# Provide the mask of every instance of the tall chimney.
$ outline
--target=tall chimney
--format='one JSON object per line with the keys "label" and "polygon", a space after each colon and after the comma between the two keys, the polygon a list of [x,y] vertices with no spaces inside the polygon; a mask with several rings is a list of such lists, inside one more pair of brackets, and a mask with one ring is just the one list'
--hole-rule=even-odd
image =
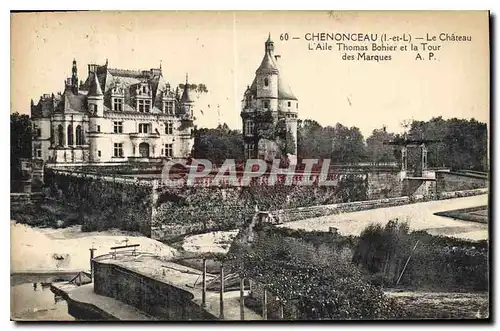
{"label": "tall chimney", "polygon": [[90,76],[90,73],[95,73],[97,70],[98,65],[96,64],[88,64],[88,71]]}

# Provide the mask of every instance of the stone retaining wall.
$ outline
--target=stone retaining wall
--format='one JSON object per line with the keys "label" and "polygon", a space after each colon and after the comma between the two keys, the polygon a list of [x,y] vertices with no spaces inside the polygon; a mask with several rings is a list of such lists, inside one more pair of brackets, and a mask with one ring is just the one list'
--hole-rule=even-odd
{"label": "stone retaining wall", "polygon": [[147,236],[151,234],[151,220],[154,208],[153,193],[154,187],[151,182],[126,178],[79,173],[61,170],[47,169],[45,174],[46,190],[52,198],[70,205],[77,206],[83,223],[82,227],[83,231],[98,231],[113,228],[140,232]]}
{"label": "stone retaining wall", "polygon": [[209,313],[198,304],[193,301],[193,295],[189,292],[172,285],[153,279],[149,277],[113,264],[103,263],[96,260],[93,261],[94,275],[94,293],[114,298],[127,304],[135,307],[150,315],[160,319],[173,321],[186,320],[215,320],[217,318]]}
{"label": "stone retaining wall", "polygon": [[436,172],[437,186],[437,192],[447,192],[468,190],[480,188],[488,187],[489,180],[483,176],[477,175],[473,175],[465,173],[451,172]]}

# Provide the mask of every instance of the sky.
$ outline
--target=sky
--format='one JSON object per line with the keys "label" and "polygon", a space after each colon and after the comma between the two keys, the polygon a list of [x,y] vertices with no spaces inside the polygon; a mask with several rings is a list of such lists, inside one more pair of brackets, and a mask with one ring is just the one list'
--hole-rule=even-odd
{"label": "sky", "polygon": [[[246,87],[251,84],[264,53],[264,43],[270,33],[275,45],[275,54],[281,55],[280,69],[299,101],[299,118],[317,120],[322,126],[340,124],[359,127],[365,138],[375,129],[386,126],[389,131],[402,132],[401,122],[408,120],[428,120],[433,117],[475,119],[489,124],[489,28],[488,12],[355,12],[299,11],[291,12],[211,11],[207,12],[85,12],[63,13],[11,13],[11,112],[30,113],[30,99],[38,100],[42,94],[62,92],[65,77],[70,77],[73,58],[77,59],[79,79],[86,80],[89,63],[104,64],[107,58],[110,68],[133,69],[148,69],[162,66],[163,77],[173,85],[184,83],[186,72],[191,83],[204,83],[210,92],[197,97],[196,106],[197,127],[214,127],[219,123],[226,123],[232,128],[241,129],[241,101]],[[435,52],[435,60],[428,60],[428,53],[420,52],[426,60],[415,60],[416,51],[379,52],[392,55],[391,61],[344,61],[335,41],[328,41],[334,49],[330,51],[310,50],[305,34],[322,32],[331,33],[405,35],[415,37],[437,36],[441,33],[471,36],[471,42],[432,42],[441,49]],[[404,42],[387,42],[398,47]],[[371,44],[353,42],[352,45],[367,45]]]}

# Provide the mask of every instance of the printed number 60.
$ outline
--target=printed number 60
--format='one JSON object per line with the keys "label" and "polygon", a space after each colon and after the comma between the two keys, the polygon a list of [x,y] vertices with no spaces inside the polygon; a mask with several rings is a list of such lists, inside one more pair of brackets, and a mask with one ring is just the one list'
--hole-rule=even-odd
{"label": "printed number 60", "polygon": [[289,37],[288,33],[285,33],[280,35],[280,40],[282,41],[286,41],[290,38]]}

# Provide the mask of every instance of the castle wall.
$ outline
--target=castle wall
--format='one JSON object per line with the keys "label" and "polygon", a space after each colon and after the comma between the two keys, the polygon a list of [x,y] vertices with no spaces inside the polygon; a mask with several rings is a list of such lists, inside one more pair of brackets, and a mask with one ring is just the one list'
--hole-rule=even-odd
{"label": "castle wall", "polygon": [[154,203],[152,194],[153,186],[131,179],[107,176],[103,176],[49,169],[45,170],[45,182],[53,198],[79,208],[83,231],[98,231],[111,228],[118,228],[131,231],[139,231],[148,237],[151,233],[150,221],[152,216]]}
{"label": "castle wall", "polygon": [[[281,222],[286,222],[333,214],[400,205],[417,201],[465,196],[455,192],[434,192],[432,185],[436,182],[430,181],[423,182],[429,187],[418,186],[410,196],[404,196],[407,189],[398,172],[366,172],[339,174],[337,186],[287,186],[278,183],[274,186],[260,185],[241,187],[186,186],[177,188],[173,187],[159,187],[155,181],[108,175],[93,175],[77,171],[46,169],[45,182],[54,197],[71,205],[79,207],[84,230],[101,230],[111,228],[139,231],[145,235],[160,240],[188,233],[197,233],[238,228],[245,220],[253,217],[256,206],[260,210],[269,210]],[[444,184],[448,189],[461,188],[465,185]],[[481,180],[472,186],[484,187],[485,180]],[[466,191],[473,195],[485,192]]]}
{"label": "castle wall", "polygon": [[[238,228],[245,220],[253,217],[256,206],[261,210],[272,210],[291,209],[303,207],[305,208],[317,205],[327,205],[344,202],[368,199],[369,175],[365,174],[345,174],[339,177],[338,186],[287,186],[278,184],[274,186],[256,185],[257,186],[219,188],[215,187],[200,187],[164,188],[158,191],[158,207],[151,222],[151,237],[160,240],[188,233],[197,233],[219,230],[226,230]],[[307,216],[298,212],[297,216]]]}

